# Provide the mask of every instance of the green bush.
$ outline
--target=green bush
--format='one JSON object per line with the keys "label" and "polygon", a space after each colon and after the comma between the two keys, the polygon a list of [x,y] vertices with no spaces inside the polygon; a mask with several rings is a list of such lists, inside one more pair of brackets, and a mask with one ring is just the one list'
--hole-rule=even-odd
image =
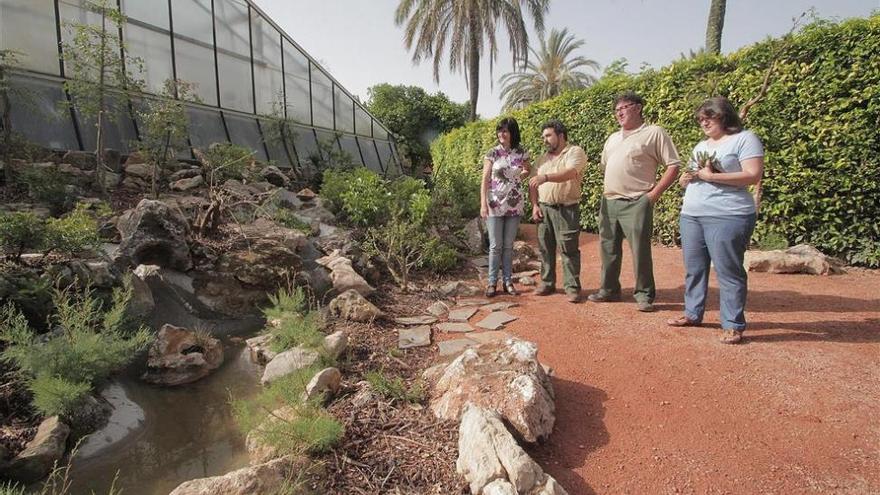
{"label": "green bush", "polygon": [[375,391],[389,399],[403,402],[416,403],[420,403],[424,401],[427,393],[423,382],[417,382],[409,388],[401,377],[391,377],[380,371],[370,371],[365,374],[365,378]]}
{"label": "green bush", "polygon": [[18,260],[25,251],[42,249],[45,243],[46,231],[45,222],[34,214],[30,212],[16,212],[8,213],[2,212],[0,216],[0,247],[8,259]]}
{"label": "green bush", "polygon": [[46,223],[46,246],[48,250],[61,253],[70,256],[75,256],[85,251],[98,248],[101,244],[101,240],[96,219],[89,211],[88,205],[80,202],[73,211],[60,218],[49,218]]}
{"label": "green bush", "polygon": [[268,322],[267,331],[272,336],[270,346],[274,352],[281,352],[299,346],[317,350],[323,352],[322,343],[325,336],[323,332],[324,322],[320,312],[312,310],[313,305],[304,289],[299,287],[290,290],[282,288],[275,294],[269,296],[270,306],[262,310]]}
{"label": "green bush", "polygon": [[352,169],[348,176],[348,187],[341,195],[343,213],[348,221],[355,226],[366,227],[379,224],[386,219],[389,213],[389,191],[384,179],[374,172],[364,167]]}
{"label": "green bush", "polygon": [[[523,145],[536,158],[542,151],[539,126],[549,118],[560,118],[568,127],[570,141],[583,147],[591,160],[584,177],[581,222],[584,229],[594,233],[603,176],[596,166],[605,138],[618,128],[612,112],[613,95],[628,88],[643,94],[647,102],[644,112],[648,121],[661,125],[670,133],[682,156],[687,156],[703,135],[693,119],[693,110],[705,98],[721,93],[740,106],[758,93],[773,53],[782,50],[766,97],[751,109],[745,126],[760,136],[765,146],[765,170],[762,201],[755,239],[775,231],[789,244],[808,243],[829,254],[839,256],[852,263],[880,267],[880,134],[876,131],[880,116],[880,71],[876,55],[880,50],[880,14],[864,19],[854,19],[839,23],[819,22],[805,27],[800,33],[780,40],[767,40],[726,56],[703,55],[635,75],[615,73],[603,77],[596,85],[512,112],[523,130]],[[443,191],[445,201],[458,201],[469,207],[477,208],[481,156],[495,143],[494,121],[480,121],[452,131],[432,144],[436,188]],[[655,206],[655,239],[666,244],[677,243],[681,192],[676,185]]]}
{"label": "green bush", "polygon": [[70,177],[53,166],[44,169],[28,168],[17,175],[16,179],[19,184],[26,189],[29,197],[34,200],[48,205],[53,214],[58,215],[70,209],[73,205],[74,196],[69,192],[67,187]]}
{"label": "green bush", "polygon": [[419,268],[425,268],[434,273],[443,273],[452,269],[457,265],[459,258],[457,251],[449,245],[435,238],[428,241],[424,248],[425,252],[423,261]]}
{"label": "green bush", "polygon": [[221,184],[230,179],[240,180],[247,177],[254,160],[255,152],[248,148],[230,143],[216,143],[211,145],[205,153],[206,163],[202,163],[206,179],[211,184]]}
{"label": "green bush", "polygon": [[90,289],[80,296],[73,294],[70,288],[56,290],[53,299],[56,310],[53,320],[61,330],[44,341],[37,337],[22,313],[10,302],[0,310],[0,338],[6,345],[0,358],[15,365],[28,381],[28,386],[34,396],[34,404],[41,413],[48,416],[67,413],[95,384],[126,364],[151,341],[152,336],[145,327],[132,328],[126,317],[126,308],[131,298],[131,287],[128,281],[124,287],[114,291],[112,304],[106,311]]}

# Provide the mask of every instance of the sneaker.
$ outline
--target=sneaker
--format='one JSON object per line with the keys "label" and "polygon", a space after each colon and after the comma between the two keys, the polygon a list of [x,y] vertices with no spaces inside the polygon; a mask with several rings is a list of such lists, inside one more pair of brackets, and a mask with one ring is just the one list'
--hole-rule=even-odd
{"label": "sneaker", "polygon": [[742,340],[743,331],[739,330],[727,329],[723,329],[720,339],[720,342],[724,344],[739,344]]}
{"label": "sneaker", "polygon": [[555,288],[552,286],[541,283],[535,291],[534,294],[540,296],[545,296],[553,294],[555,292]]}
{"label": "sneaker", "polygon": [[592,302],[602,303],[605,302],[615,302],[620,301],[620,295],[600,291],[589,295],[587,299]]}
{"label": "sneaker", "polygon": [[571,303],[577,303],[581,302],[581,295],[580,291],[576,291],[578,292],[567,292],[566,295],[566,300]]}
{"label": "sneaker", "polygon": [[505,294],[516,296],[518,295],[518,291],[516,290],[514,285],[512,281],[508,281],[503,284],[503,290]]}
{"label": "sneaker", "polygon": [[490,298],[494,297],[497,293],[497,289],[495,284],[490,284],[492,285],[488,285],[485,291],[485,297]]}
{"label": "sneaker", "polygon": [[643,301],[641,302],[637,302],[637,310],[641,312],[652,312],[656,311],[654,306],[651,302]]}

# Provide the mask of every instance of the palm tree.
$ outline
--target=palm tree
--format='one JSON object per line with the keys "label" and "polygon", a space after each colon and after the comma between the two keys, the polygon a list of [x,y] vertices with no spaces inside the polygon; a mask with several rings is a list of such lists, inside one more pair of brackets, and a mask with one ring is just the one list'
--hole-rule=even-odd
{"label": "palm tree", "polygon": [[533,56],[531,61],[526,62],[525,71],[506,73],[499,81],[502,86],[501,97],[504,101],[504,110],[524,107],[531,103],[548,99],[569,90],[587,87],[596,82],[596,77],[583,71],[587,68],[598,71],[600,66],[596,61],[580,56],[574,56],[574,52],[584,45],[584,41],[569,34],[567,28],[560,31],[555,29],[551,30],[549,39],[540,38],[540,50],[529,49]]}
{"label": "palm tree", "polygon": [[549,9],[549,0],[400,0],[395,13],[395,23],[399,26],[405,24],[404,41],[406,48],[413,50],[413,63],[419,63],[423,59],[433,58],[434,79],[439,83],[439,71],[448,45],[448,66],[451,71],[464,73],[470,91],[470,119],[475,121],[479,87],[479,71],[481,58],[487,48],[490,65],[490,79],[497,56],[496,31],[500,22],[506,28],[514,65],[520,60],[524,64],[528,58],[528,35],[523,15],[524,8],[529,11],[534,20],[535,28],[539,33],[543,32],[544,15]]}
{"label": "palm tree", "polygon": [[707,20],[706,43],[705,45],[706,51],[712,54],[720,54],[722,32],[723,30],[726,7],[726,0],[711,0],[709,15]]}

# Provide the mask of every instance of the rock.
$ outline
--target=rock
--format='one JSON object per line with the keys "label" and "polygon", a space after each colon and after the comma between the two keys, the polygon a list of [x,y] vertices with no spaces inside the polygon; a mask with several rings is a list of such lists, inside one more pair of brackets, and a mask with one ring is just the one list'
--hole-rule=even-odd
{"label": "rock", "polygon": [[484,221],[478,217],[468,222],[464,227],[465,243],[470,253],[476,255],[484,253],[488,245],[488,236]]}
{"label": "rock", "polygon": [[99,402],[109,409],[109,416],[102,427],[84,438],[80,443],[76,451],[75,461],[91,458],[104,451],[109,447],[122,441],[140,429],[145,420],[145,414],[142,408],[130,399],[121,385],[116,382],[112,382],[101,391]]}
{"label": "rock", "polygon": [[153,166],[143,163],[138,163],[134,164],[127,164],[124,169],[126,177],[133,177],[139,179],[148,183],[152,180]]}
{"label": "rock", "polygon": [[423,325],[415,327],[398,329],[398,345],[399,349],[404,349],[416,347],[422,347],[430,345],[431,341],[431,327],[427,325]]}
{"label": "rock", "polygon": [[490,304],[481,307],[482,310],[486,310],[492,312],[501,311],[518,306],[518,303],[512,302],[499,302]]}
{"label": "rock", "polygon": [[497,411],[507,424],[511,425],[522,439],[530,443],[547,438],[552,431],[555,422],[552,384],[537,358],[537,346],[531,342],[515,339],[509,339],[503,342],[495,342],[466,349],[451,363],[446,367],[434,386],[430,406],[437,418],[458,420],[467,401],[485,409]]}
{"label": "rock", "polygon": [[370,322],[382,315],[382,312],[354,289],[349,289],[331,301],[328,307],[330,314],[336,317],[348,320],[360,322]]}
{"label": "rock", "polygon": [[201,175],[197,175],[197,176],[189,178],[183,178],[175,181],[170,184],[170,188],[175,191],[188,191],[192,189],[198,188],[204,184],[204,179]]}
{"label": "rock", "polygon": [[81,188],[88,188],[93,184],[94,172],[92,171],[84,171],[69,164],[61,163],[54,167],[62,174],[66,175],[68,183],[75,185]]}
{"label": "rock", "polygon": [[325,337],[323,342],[323,346],[328,356],[334,359],[338,358],[347,350],[348,342],[348,336],[347,332],[343,330],[339,330]]}
{"label": "rock", "polygon": [[344,257],[336,250],[329,255],[315,261],[330,270],[330,277],[333,282],[333,286],[336,291],[340,293],[353,289],[365,297],[376,290],[361,276],[354,270],[351,260]]}
{"label": "rock", "polygon": [[285,189],[278,189],[275,193],[275,198],[279,206],[293,210],[297,210],[302,207],[302,201],[292,192]]}
{"label": "rock", "polygon": [[193,331],[171,325],[166,323],[160,330],[155,341],[149,349],[147,365],[148,369],[140,378],[151,383],[167,386],[175,386],[196,381],[208,375],[222,364],[224,357],[222,344],[207,332]]}
{"label": "rock", "polygon": [[276,186],[268,182],[264,181],[258,182],[252,182],[248,184],[251,187],[260,193],[266,193],[272,191],[277,190]]}
{"label": "rock", "polygon": [[229,179],[220,187],[226,192],[232,195],[235,199],[242,200],[251,200],[261,192],[259,190],[249,185],[243,184],[241,181],[233,179]]}
{"label": "rock", "polygon": [[279,187],[286,187],[289,183],[289,178],[276,166],[269,165],[263,168],[260,172],[261,177],[274,186]]}
{"label": "rock", "polygon": [[508,431],[497,413],[467,404],[459,428],[459,456],[456,463],[456,470],[469,482],[472,493],[481,493],[485,486],[496,480],[506,481],[515,488],[514,493],[528,493],[543,480],[544,474],[541,468],[527,455]]}
{"label": "rock", "polygon": [[[478,344],[485,344],[495,342],[503,342],[513,337],[510,333],[503,331],[485,331],[481,332],[476,332],[467,335],[467,338],[474,341]],[[548,368],[541,363],[545,370]]]}
{"label": "rock", "polygon": [[490,299],[481,298],[479,299],[459,299],[456,304],[457,307],[480,306],[484,306],[490,303]]}
{"label": "rock", "polygon": [[442,341],[438,343],[438,351],[440,357],[450,357],[459,355],[467,349],[477,345],[479,345],[479,343],[473,340],[466,338],[458,339]]}
{"label": "rock", "polygon": [[103,159],[104,157],[104,165],[107,170],[114,172],[119,172],[122,167],[121,153],[118,150],[109,148],[104,150]]}
{"label": "rock", "polygon": [[336,223],[335,215],[324,207],[317,205],[306,208],[308,204],[307,202],[299,213],[307,218],[326,224],[331,225]]}
{"label": "rock", "polygon": [[303,368],[310,366],[316,362],[319,357],[318,353],[313,350],[297,347],[278,354],[270,361],[267,364],[261,379],[261,384],[266,385],[277,379]]}
{"label": "rock", "polygon": [[62,157],[61,162],[70,164],[82,170],[94,171],[96,168],[96,158],[93,152],[71,150],[66,152]]}
{"label": "rock", "polygon": [[259,365],[265,365],[275,357],[278,354],[270,349],[270,342],[273,336],[269,334],[265,334],[251,338],[250,338],[245,341],[247,347],[252,361]]}
{"label": "rock", "polygon": [[518,495],[515,487],[507,481],[499,479],[496,479],[484,487],[482,491],[482,495]]}
{"label": "rock", "polygon": [[436,317],[441,317],[448,313],[449,309],[448,305],[442,301],[436,301],[428,307],[426,311],[430,314]]}
{"label": "rock", "polygon": [[514,241],[513,250],[513,258],[512,262],[513,270],[517,272],[531,269],[531,263],[538,258],[538,254],[534,247],[525,241]]}
{"label": "rock", "polygon": [[455,322],[445,322],[437,325],[438,330],[447,333],[463,333],[472,332],[473,328],[467,323]]}
{"label": "rock", "polygon": [[818,275],[825,275],[845,273],[843,262],[834,258],[825,255],[811,246],[802,244],[784,250],[766,251],[746,251],[744,265],[748,271],[782,274],[799,273]]}
{"label": "rock", "polygon": [[303,394],[304,400],[310,400],[319,397],[322,393],[328,399],[337,393],[341,385],[342,375],[338,368],[331,367],[323,370],[314,375],[307,385]]}
{"label": "rock", "polygon": [[118,285],[119,279],[112,270],[108,262],[102,261],[88,261],[74,260],[61,265],[56,265],[49,270],[53,277],[59,280],[62,285],[68,285],[75,284],[80,287],[84,287],[87,285],[97,288],[111,288]]}
{"label": "rock", "polygon": [[448,321],[453,322],[466,322],[479,310],[475,307],[465,307],[450,311],[448,315]]}
{"label": "rock", "polygon": [[127,211],[120,216],[118,226],[121,237],[121,243],[116,254],[116,262],[126,265],[152,264],[184,271],[188,270],[192,265],[187,239],[189,234],[189,224],[179,211],[170,207],[161,201],[142,199],[135,208]]}
{"label": "rock", "polygon": [[290,457],[283,457],[265,463],[243,468],[220,476],[191,480],[183,483],[174,489],[170,495],[251,495],[279,493],[288,485],[290,479],[295,479],[299,471],[304,468],[305,462],[301,460],[295,461]]}
{"label": "rock", "polygon": [[31,483],[43,478],[48,475],[58,461],[64,456],[66,443],[70,430],[68,426],[60,421],[59,416],[52,416],[42,421],[33,440],[27,443],[26,448],[0,470],[0,474],[8,479],[25,483]]}
{"label": "rock", "polygon": [[69,425],[72,438],[81,438],[104,427],[107,423],[110,416],[113,411],[113,407],[102,397],[100,399],[89,393],[77,404],[73,410],[63,416],[63,421]]}
{"label": "rock", "polygon": [[197,167],[192,168],[185,168],[178,171],[174,173],[169,176],[169,182],[175,182],[184,179],[195,178],[193,177],[201,176],[201,169]]}
{"label": "rock", "polygon": [[431,316],[412,316],[410,317],[399,317],[394,319],[394,322],[398,324],[407,326],[412,325],[429,325],[437,322],[437,317]]}
{"label": "rock", "polygon": [[296,193],[298,199],[304,202],[308,202],[314,200],[317,196],[310,188],[304,188]]}
{"label": "rock", "polygon": [[476,324],[478,327],[490,330],[496,330],[502,327],[507,323],[514,321],[519,318],[502,311],[496,311],[491,313],[482,320]]}
{"label": "rock", "polygon": [[452,281],[442,285],[437,289],[443,297],[466,296],[473,296],[479,293],[479,291],[471,287],[460,281]]}
{"label": "rock", "polygon": [[215,274],[229,274],[239,281],[250,286],[273,291],[287,280],[291,273],[299,272],[303,265],[301,254],[309,242],[303,233],[279,226],[268,220],[261,218],[250,224],[242,226],[241,231],[249,241],[236,243],[221,255],[214,268]]}
{"label": "rock", "polygon": [[122,179],[122,175],[118,173],[109,172],[105,172],[104,177],[104,186],[109,190],[115,189],[120,186]]}
{"label": "rock", "polygon": [[519,278],[518,282],[520,285],[527,286],[532,286],[536,285],[536,283],[532,277],[526,276],[524,276]]}

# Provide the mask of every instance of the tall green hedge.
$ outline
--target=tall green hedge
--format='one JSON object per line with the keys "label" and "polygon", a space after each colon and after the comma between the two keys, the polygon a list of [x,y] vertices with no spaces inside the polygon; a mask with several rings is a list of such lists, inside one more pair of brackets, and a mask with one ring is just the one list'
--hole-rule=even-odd
{"label": "tall green hedge", "polygon": [[[613,95],[631,88],[646,97],[645,119],[665,127],[685,158],[702,136],[692,112],[704,98],[721,93],[740,106],[758,93],[773,53],[781,53],[767,96],[751,109],[745,125],[763,139],[766,151],[763,200],[754,240],[782,236],[791,244],[807,242],[830,254],[841,256],[853,264],[880,267],[880,55],[880,15],[835,24],[823,20],[804,27],[798,34],[781,39],[769,39],[727,56],[703,55],[635,75],[608,75],[588,89],[571,92],[512,113],[522,128],[524,145],[535,156],[541,152],[540,125],[549,118],[560,118],[569,128],[569,140],[584,147],[591,162],[584,179],[581,222],[585,230],[595,232],[602,177],[596,165],[605,138],[618,128],[612,113]],[[466,187],[462,197],[472,197],[479,180],[481,156],[495,143],[494,121],[481,120],[439,137],[431,146],[436,185],[441,188]],[[676,185],[662,198],[655,211],[655,237],[665,244],[677,243],[682,190]]]}

